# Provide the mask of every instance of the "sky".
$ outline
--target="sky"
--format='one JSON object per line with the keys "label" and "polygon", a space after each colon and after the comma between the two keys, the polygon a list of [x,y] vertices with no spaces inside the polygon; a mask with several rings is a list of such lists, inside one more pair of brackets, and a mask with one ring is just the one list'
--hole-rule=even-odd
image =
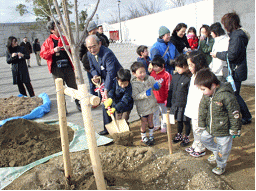
{"label": "sky", "polygon": [[[32,22],[36,21],[36,17],[33,14],[33,10],[32,12],[33,7],[31,3],[26,3],[26,1],[24,0],[11,0],[11,4],[9,0],[0,0],[1,7],[0,8],[0,23],[4,23],[27,22]],[[101,0],[97,11],[96,14],[98,14],[98,23],[101,23],[106,22],[110,20],[114,17],[118,17],[118,4],[117,0]],[[97,0],[78,0],[78,6],[79,10],[87,9],[90,16],[96,4]],[[128,14],[126,10],[128,6],[132,4],[137,5],[135,4],[139,1],[137,0],[121,0],[120,5],[120,11],[121,17],[126,14]],[[17,5],[19,5],[20,4],[25,4],[28,8],[29,13],[25,14],[24,16],[20,16],[18,12],[15,10]],[[156,4],[161,2],[163,11],[171,8],[171,5],[170,0],[154,0]],[[200,0],[185,0],[187,4],[188,3],[192,3]],[[74,19],[74,16],[71,16],[71,20]],[[95,22],[96,20],[96,15],[94,18]],[[73,2],[73,0],[70,1]]]}

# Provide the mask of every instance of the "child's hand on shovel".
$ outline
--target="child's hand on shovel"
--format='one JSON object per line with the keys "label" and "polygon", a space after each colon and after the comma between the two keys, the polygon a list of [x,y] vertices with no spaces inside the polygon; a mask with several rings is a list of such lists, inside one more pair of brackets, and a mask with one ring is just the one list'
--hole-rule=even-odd
{"label": "child's hand on shovel", "polygon": [[109,108],[107,112],[107,113],[110,117],[112,113],[113,115],[115,111],[115,108]]}
{"label": "child's hand on shovel", "polygon": [[113,100],[110,98],[109,98],[104,101],[105,109],[106,109],[112,105]]}

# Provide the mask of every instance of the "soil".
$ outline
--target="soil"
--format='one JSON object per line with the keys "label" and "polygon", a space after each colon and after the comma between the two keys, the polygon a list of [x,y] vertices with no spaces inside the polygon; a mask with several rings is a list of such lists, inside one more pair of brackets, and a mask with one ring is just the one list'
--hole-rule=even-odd
{"label": "soil", "polygon": [[[240,93],[246,102],[253,117],[252,123],[242,127],[242,136],[234,139],[231,153],[227,163],[226,172],[220,176],[215,175],[210,171],[216,166],[213,164],[208,164],[207,159],[211,153],[209,150],[206,155],[200,158],[193,158],[185,152],[185,148],[177,144],[173,144],[173,154],[169,155],[167,135],[158,131],[154,133],[156,145],[150,147],[142,145],[140,141],[140,121],[133,122],[129,125],[133,134],[133,146],[122,146],[115,143],[99,147],[98,148],[100,155],[103,171],[107,186],[107,189],[123,189],[138,190],[145,189],[153,190],[176,189],[181,190],[185,189],[194,190],[224,190],[228,189],[245,190],[255,190],[255,92],[255,87],[247,86],[243,86]],[[72,168],[71,184],[69,186],[64,175],[63,156],[56,157],[43,164],[41,164],[26,172],[5,188],[17,190],[24,189],[34,190],[39,189],[45,189],[49,190],[58,189],[76,189],[80,190],[89,189],[97,189],[88,150],[78,152],[70,153]],[[172,125],[172,137],[176,132],[177,126]],[[38,135],[40,137],[40,130]]]}
{"label": "soil", "polygon": [[[0,129],[0,154],[1,156],[0,167],[9,167],[24,166],[35,161],[50,155],[61,151],[61,143],[59,125],[51,125],[43,123],[39,123],[32,121],[20,118],[6,122]],[[71,142],[73,138],[74,133],[72,129],[68,126],[69,136],[69,142]]]}
{"label": "soil", "polygon": [[43,102],[42,98],[36,97],[22,97],[12,96],[8,98],[0,98],[0,109],[1,107],[0,114],[0,120],[3,120],[11,117],[22,116],[29,114],[32,110],[39,106],[43,104]]}

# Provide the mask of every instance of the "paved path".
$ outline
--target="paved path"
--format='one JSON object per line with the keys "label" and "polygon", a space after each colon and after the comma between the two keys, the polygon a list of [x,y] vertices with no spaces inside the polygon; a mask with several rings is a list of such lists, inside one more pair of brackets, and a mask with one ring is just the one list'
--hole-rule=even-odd
{"label": "paved path", "polygon": [[[35,56],[34,54],[31,54],[31,63],[32,67],[29,70],[30,75],[32,82],[36,95],[43,93],[47,93],[49,96],[52,103],[51,107],[51,111],[42,118],[45,120],[58,119],[56,95],[56,91],[52,77],[49,73],[47,67],[46,61],[42,59],[42,66],[37,66]],[[12,85],[12,76],[10,66],[6,62],[6,57],[0,57],[0,82],[1,86],[0,91],[0,98],[7,98],[13,95],[19,95],[17,85]],[[129,69],[131,64],[135,61],[137,57],[136,50],[137,46],[130,44],[112,44],[110,47],[116,55],[123,67]],[[81,113],[77,110],[74,102],[72,102],[70,97],[66,96],[67,108],[68,110],[67,121],[74,123],[78,125],[83,126],[83,122]],[[255,85],[255,56],[254,51],[248,51],[248,70],[249,76],[247,81],[243,82],[243,84],[250,85]],[[102,113],[102,107],[97,108],[92,110],[92,114],[95,128],[96,132],[103,130]],[[134,107],[131,114],[129,122],[139,119]],[[87,75],[85,71],[83,71],[83,76],[87,85],[88,85]]]}

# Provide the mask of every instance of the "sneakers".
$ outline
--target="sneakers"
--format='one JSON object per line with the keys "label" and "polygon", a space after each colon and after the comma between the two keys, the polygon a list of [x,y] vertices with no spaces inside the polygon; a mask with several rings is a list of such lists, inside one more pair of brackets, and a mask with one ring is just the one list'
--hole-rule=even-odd
{"label": "sneakers", "polygon": [[150,145],[154,145],[155,143],[154,137],[152,136],[150,136],[149,139]]}
{"label": "sneakers", "polygon": [[150,138],[145,137],[140,141],[148,146],[154,145],[155,144],[154,137],[152,136],[148,137]]}
{"label": "sneakers", "polygon": [[207,160],[208,160],[208,162],[212,163],[216,163],[216,156],[213,154],[209,156]]}
{"label": "sneakers", "polygon": [[200,157],[205,155],[206,154],[205,150],[204,152],[197,152],[193,151],[195,152],[190,153],[190,155],[196,158]]}
{"label": "sneakers", "polygon": [[225,172],[225,168],[216,167],[212,169],[212,172],[218,175],[220,175],[224,173]]}
{"label": "sneakers", "polygon": [[193,153],[194,152],[194,148],[190,147],[188,148],[186,148],[185,151],[189,153]]}
{"label": "sneakers", "polygon": [[177,142],[182,141],[182,134],[178,133],[177,133],[174,138],[173,141],[175,143],[179,143]]}
{"label": "sneakers", "polygon": [[182,139],[182,142],[179,144],[184,147],[185,146],[189,144],[189,136],[184,135]]}

